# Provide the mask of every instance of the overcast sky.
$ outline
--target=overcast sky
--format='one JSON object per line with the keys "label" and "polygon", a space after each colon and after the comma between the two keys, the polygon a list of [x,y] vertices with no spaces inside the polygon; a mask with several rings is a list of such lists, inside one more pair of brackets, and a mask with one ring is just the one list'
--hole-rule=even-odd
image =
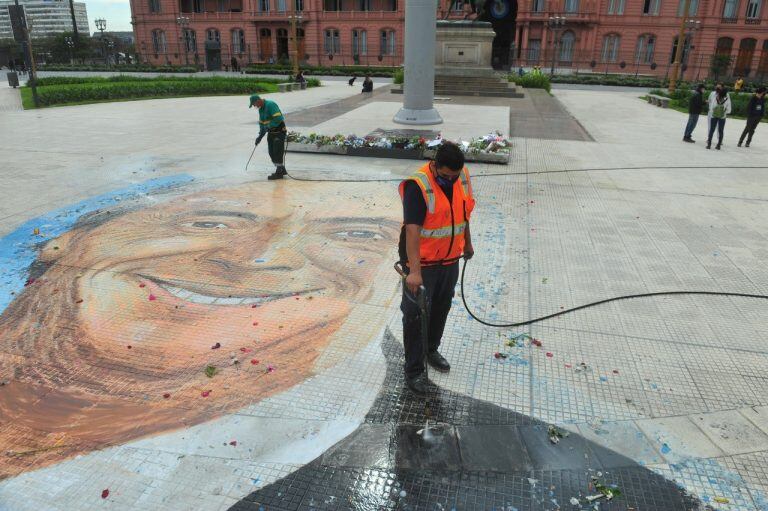
{"label": "overcast sky", "polygon": [[130,18],[131,14],[130,9],[129,0],[85,0],[87,10],[91,33],[96,31],[94,20],[98,18],[104,18],[107,22],[106,31],[132,31],[132,27],[130,23]]}

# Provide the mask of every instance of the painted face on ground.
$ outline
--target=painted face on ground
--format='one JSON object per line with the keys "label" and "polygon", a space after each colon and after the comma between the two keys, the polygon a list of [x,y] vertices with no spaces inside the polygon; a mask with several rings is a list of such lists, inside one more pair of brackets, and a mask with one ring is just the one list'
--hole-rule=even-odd
{"label": "painted face on ground", "polygon": [[[0,466],[0,474],[11,474],[76,453],[195,423],[242,408],[297,384],[314,374],[315,362],[355,306],[374,297],[375,275],[390,261],[399,226],[396,195],[384,188],[367,188],[354,196],[328,185],[291,182],[289,186],[266,187],[261,183],[187,196],[161,205],[123,214],[93,227],[78,227],[45,245],[39,259],[49,266],[41,278],[22,293],[0,318],[0,327],[4,331],[2,369],[15,377],[0,397],[0,418],[15,422],[23,435],[0,435],[0,451],[16,453]],[[23,452],[47,453],[30,464]],[[350,341],[359,349],[372,338]]]}

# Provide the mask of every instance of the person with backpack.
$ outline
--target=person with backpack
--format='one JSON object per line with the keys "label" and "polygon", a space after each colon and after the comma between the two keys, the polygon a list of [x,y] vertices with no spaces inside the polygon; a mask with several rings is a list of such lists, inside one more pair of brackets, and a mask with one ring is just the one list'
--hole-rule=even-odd
{"label": "person with backpack", "polygon": [[757,126],[760,122],[765,112],[765,101],[766,87],[759,87],[750,99],[747,108],[747,117],[746,126],[741,135],[738,143],[738,147],[741,147],[746,135],[746,142],[745,147],[749,147],[755,130]]}
{"label": "person with backpack", "polygon": [[730,114],[732,109],[730,96],[726,87],[724,87],[716,91],[716,94],[710,96],[709,105],[709,112],[710,116],[709,131],[706,149],[710,149],[713,135],[716,128],[718,132],[718,142],[716,146],[717,151],[721,149],[726,116]]}
{"label": "person with backpack", "polygon": [[683,142],[693,143],[695,142],[692,138],[692,134],[696,126],[704,105],[703,92],[705,87],[704,84],[699,84],[695,90],[689,101],[689,117],[687,125],[685,129]]}

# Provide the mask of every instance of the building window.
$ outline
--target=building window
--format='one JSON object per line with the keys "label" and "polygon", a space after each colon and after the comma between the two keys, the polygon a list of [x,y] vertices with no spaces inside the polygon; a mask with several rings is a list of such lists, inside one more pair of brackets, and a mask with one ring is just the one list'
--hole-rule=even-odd
{"label": "building window", "polygon": [[757,71],[757,75],[760,81],[763,81],[768,73],[768,38],[763,43],[762,48],[762,52]]}
{"label": "building window", "polygon": [[660,6],[660,0],[643,0],[643,15],[658,15]]}
{"label": "building window", "polygon": [[761,0],[748,0],[746,12],[746,19],[756,19],[760,17],[760,8]]}
{"label": "building window", "polygon": [[730,55],[731,53],[734,41],[732,38],[726,37],[722,37],[717,40],[716,50],[716,54],[721,55]]}
{"label": "building window", "polygon": [[155,54],[162,54],[166,53],[167,46],[166,45],[166,39],[164,31],[156,29],[152,31],[152,39],[153,49]]}
{"label": "building window", "polygon": [[359,11],[370,11],[371,9],[371,0],[357,0],[357,6]]}
{"label": "building window", "polygon": [[736,19],[737,15],[738,0],[725,0],[723,11],[723,18],[728,19]]}
{"label": "building window", "polygon": [[541,49],[541,39],[530,39],[528,43],[528,59],[529,63],[536,63],[539,61]]}
{"label": "building window", "polygon": [[231,31],[232,43],[232,52],[238,54],[244,53],[245,47],[245,35],[243,29],[235,29]]}
{"label": "building window", "polygon": [[342,0],[324,0],[323,3],[325,12],[326,11],[339,11],[341,10],[341,6]]}
{"label": "building window", "polygon": [[457,13],[463,13],[465,4],[466,3],[462,0],[456,0],[453,4],[453,8],[452,12]]}
{"label": "building window", "polygon": [[538,13],[543,12],[545,7],[545,0],[532,0],[532,11]]}
{"label": "building window", "polygon": [[625,0],[609,0],[608,9],[608,14],[623,15],[624,11]]}
{"label": "building window", "polygon": [[575,34],[571,31],[566,31],[560,39],[560,49],[558,57],[560,62],[571,62],[573,59],[573,52],[575,41]]}
{"label": "building window", "polygon": [[273,56],[272,43],[272,39],[271,30],[267,28],[262,28],[259,32],[260,40],[259,38],[260,50],[260,60],[272,60]]}
{"label": "building window", "polygon": [[635,63],[647,64],[651,64],[654,60],[655,40],[655,36],[650,34],[645,34],[638,37],[635,59]]}
{"label": "building window", "polygon": [[324,50],[326,55],[339,54],[340,52],[340,45],[339,30],[335,29],[326,29],[324,32]]}
{"label": "building window", "polygon": [[149,9],[151,13],[160,13],[160,0],[149,0]]}
{"label": "building window", "polygon": [[[691,47],[691,37],[686,35],[684,45],[681,63],[687,63]],[[679,38],[676,36],[673,40],[672,52],[671,54],[670,63],[674,63],[677,51],[678,44]]]}
{"label": "building window", "polygon": [[[698,0],[690,0],[689,7],[688,16],[696,16],[698,8]],[[685,15],[683,13],[685,0],[680,0],[679,2],[677,14],[678,17]]]}
{"label": "building window", "polygon": [[363,55],[367,55],[367,34],[366,30],[359,29],[355,29],[352,33],[352,51],[354,56]]}
{"label": "building window", "polygon": [[196,39],[196,35],[195,30],[185,29],[183,35],[185,47],[186,52],[195,53],[197,52]]}
{"label": "building window", "polygon": [[380,32],[380,50],[381,55],[395,55],[395,31],[390,29],[385,29]]}
{"label": "building window", "polygon": [[617,62],[620,43],[620,36],[617,34],[609,34],[604,37],[603,42],[601,56],[601,60],[604,62]]}
{"label": "building window", "polygon": [[752,38],[746,38],[741,40],[738,53],[734,67],[734,74],[738,76],[748,76],[752,69],[752,63],[757,44],[757,40]]}
{"label": "building window", "polygon": [[260,13],[261,12],[269,12],[270,10],[270,0],[259,0],[258,4]]}
{"label": "building window", "polygon": [[304,0],[295,0],[295,2],[294,7],[297,12],[303,11],[304,9]]}
{"label": "building window", "polygon": [[286,0],[277,0],[277,11],[282,12],[286,12],[287,8],[286,7]]}
{"label": "building window", "polygon": [[578,0],[565,0],[564,7],[565,12],[568,13],[576,13],[578,12],[578,8],[579,2]]}
{"label": "building window", "polygon": [[204,0],[193,0],[193,12],[198,13],[202,13],[204,10]]}
{"label": "building window", "polygon": [[211,28],[206,31],[206,36],[208,41],[215,41],[220,42],[220,33],[218,29]]}

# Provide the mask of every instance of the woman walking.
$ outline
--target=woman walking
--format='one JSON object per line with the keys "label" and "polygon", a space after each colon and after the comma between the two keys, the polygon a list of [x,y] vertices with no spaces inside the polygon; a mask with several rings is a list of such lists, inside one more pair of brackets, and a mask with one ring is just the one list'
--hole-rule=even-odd
{"label": "woman walking", "polygon": [[714,132],[717,127],[718,133],[718,142],[716,146],[717,151],[721,149],[723,138],[723,134],[726,116],[731,113],[731,100],[726,87],[724,87],[716,91],[716,94],[711,95],[709,99],[709,121],[710,119],[708,138],[706,148],[710,149]]}

